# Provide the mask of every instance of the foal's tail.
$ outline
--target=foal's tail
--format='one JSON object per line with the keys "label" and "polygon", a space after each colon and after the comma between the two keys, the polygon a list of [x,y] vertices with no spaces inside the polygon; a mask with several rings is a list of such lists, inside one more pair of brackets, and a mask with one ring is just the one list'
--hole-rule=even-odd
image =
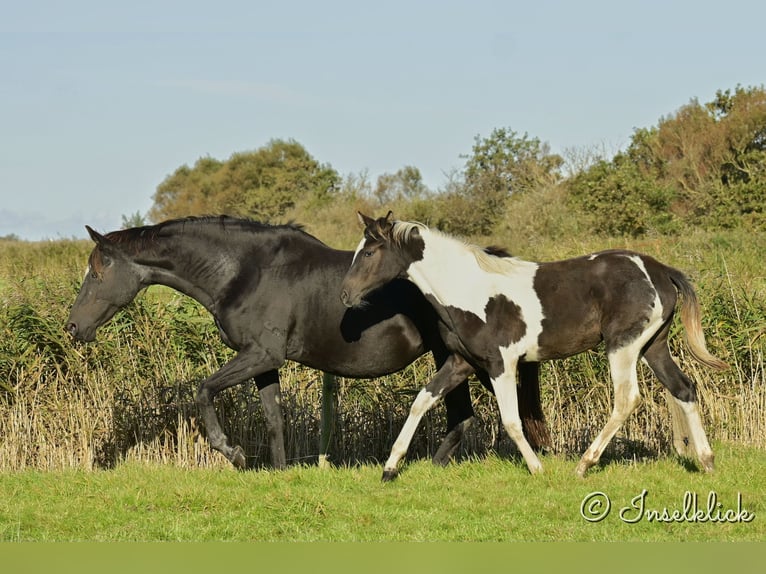
{"label": "foal's tail", "polygon": [[729,368],[728,364],[711,354],[707,349],[704,335],[702,330],[700,305],[693,287],[684,274],[677,270],[670,268],[669,277],[681,295],[680,316],[686,332],[686,340],[692,355],[703,364],[716,370],[724,370]]}

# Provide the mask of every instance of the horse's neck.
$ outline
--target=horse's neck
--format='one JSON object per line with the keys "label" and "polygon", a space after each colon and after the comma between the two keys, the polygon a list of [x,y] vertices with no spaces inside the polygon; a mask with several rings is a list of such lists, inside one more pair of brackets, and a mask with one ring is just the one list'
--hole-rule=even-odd
{"label": "horse's neck", "polygon": [[216,253],[210,244],[196,238],[169,238],[164,240],[164,244],[157,246],[152,254],[143,254],[142,264],[146,270],[151,284],[163,285],[174,289],[196,300],[210,311],[214,310],[216,299],[224,287],[239,270],[230,256],[223,251]]}
{"label": "horse's neck", "polygon": [[475,312],[479,317],[483,316],[487,298],[503,291],[509,295],[528,292],[539,264],[515,258],[489,256],[478,248],[466,245],[459,240],[445,235],[429,232],[428,236],[424,234],[425,246],[422,260],[412,262],[407,271],[408,278],[417,285],[424,294],[431,294],[442,306],[452,306]]}
{"label": "horse's neck", "polygon": [[456,239],[438,234],[429,232],[425,238],[425,248],[423,254],[423,259],[411,263],[407,271],[408,278],[418,286],[423,293],[432,295],[440,303],[444,305],[451,305],[476,293],[476,276],[481,270],[474,254]]}

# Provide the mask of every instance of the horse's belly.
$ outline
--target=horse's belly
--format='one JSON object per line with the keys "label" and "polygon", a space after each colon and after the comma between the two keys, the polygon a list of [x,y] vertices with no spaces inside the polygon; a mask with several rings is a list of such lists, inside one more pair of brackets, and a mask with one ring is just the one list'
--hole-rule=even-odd
{"label": "horse's belly", "polygon": [[535,356],[526,357],[530,360],[542,361],[566,358],[594,348],[599,345],[602,339],[599,332],[574,333],[570,332],[560,332],[544,333],[539,337],[539,344]]}

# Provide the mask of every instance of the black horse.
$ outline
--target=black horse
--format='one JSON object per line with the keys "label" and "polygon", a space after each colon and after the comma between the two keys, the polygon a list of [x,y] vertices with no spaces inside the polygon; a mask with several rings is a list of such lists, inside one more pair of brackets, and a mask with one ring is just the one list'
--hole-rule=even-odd
{"label": "black horse", "polygon": [[[93,341],[97,330],[148,285],[159,284],[173,288],[197,300],[212,314],[224,343],[238,353],[223,367],[200,384],[196,398],[211,445],[240,469],[247,466],[243,448],[229,445],[216,414],[213,399],[221,391],[254,377],[264,411],[274,468],[286,466],[278,369],[287,359],[343,377],[372,378],[398,371],[429,350],[433,355],[441,376],[453,380],[457,375],[452,358],[443,341],[434,309],[410,281],[396,280],[370,297],[362,308],[347,310],[338,299],[341,282],[352,261],[353,252],[333,249],[294,225],[269,225],[247,220],[220,216],[182,219],[102,234],[85,226],[96,245],[88,258],[88,269],[65,328],[77,340]],[[474,414],[467,380],[462,373],[455,389],[446,398],[448,433],[433,458],[435,464],[447,464]],[[521,374],[521,408],[527,434],[534,446],[549,446],[550,442],[540,406],[537,364],[527,364]],[[479,371],[477,378],[489,387],[487,374]]]}

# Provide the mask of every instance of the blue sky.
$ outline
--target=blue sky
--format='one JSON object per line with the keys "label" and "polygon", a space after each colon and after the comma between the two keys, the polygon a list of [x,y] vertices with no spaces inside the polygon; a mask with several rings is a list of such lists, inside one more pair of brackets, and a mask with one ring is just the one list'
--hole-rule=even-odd
{"label": "blue sky", "polygon": [[449,172],[462,167],[475,139],[503,126],[541,139],[559,154],[568,149],[600,149],[612,153],[627,144],[635,127],[649,127],[693,98],[708,102],[718,89],[766,84],[763,32],[766,4],[760,1],[547,1],[322,1],[114,2],[30,1],[4,3],[0,13],[0,237],[12,233],[29,240],[85,237],[85,223],[106,232],[120,227],[122,215],[148,212],[156,186],[177,168],[205,156],[225,159],[235,152],[256,149],[277,138],[298,140],[320,162],[330,164],[343,175],[366,171],[371,179],[410,164],[420,169],[429,188],[442,188]]}

